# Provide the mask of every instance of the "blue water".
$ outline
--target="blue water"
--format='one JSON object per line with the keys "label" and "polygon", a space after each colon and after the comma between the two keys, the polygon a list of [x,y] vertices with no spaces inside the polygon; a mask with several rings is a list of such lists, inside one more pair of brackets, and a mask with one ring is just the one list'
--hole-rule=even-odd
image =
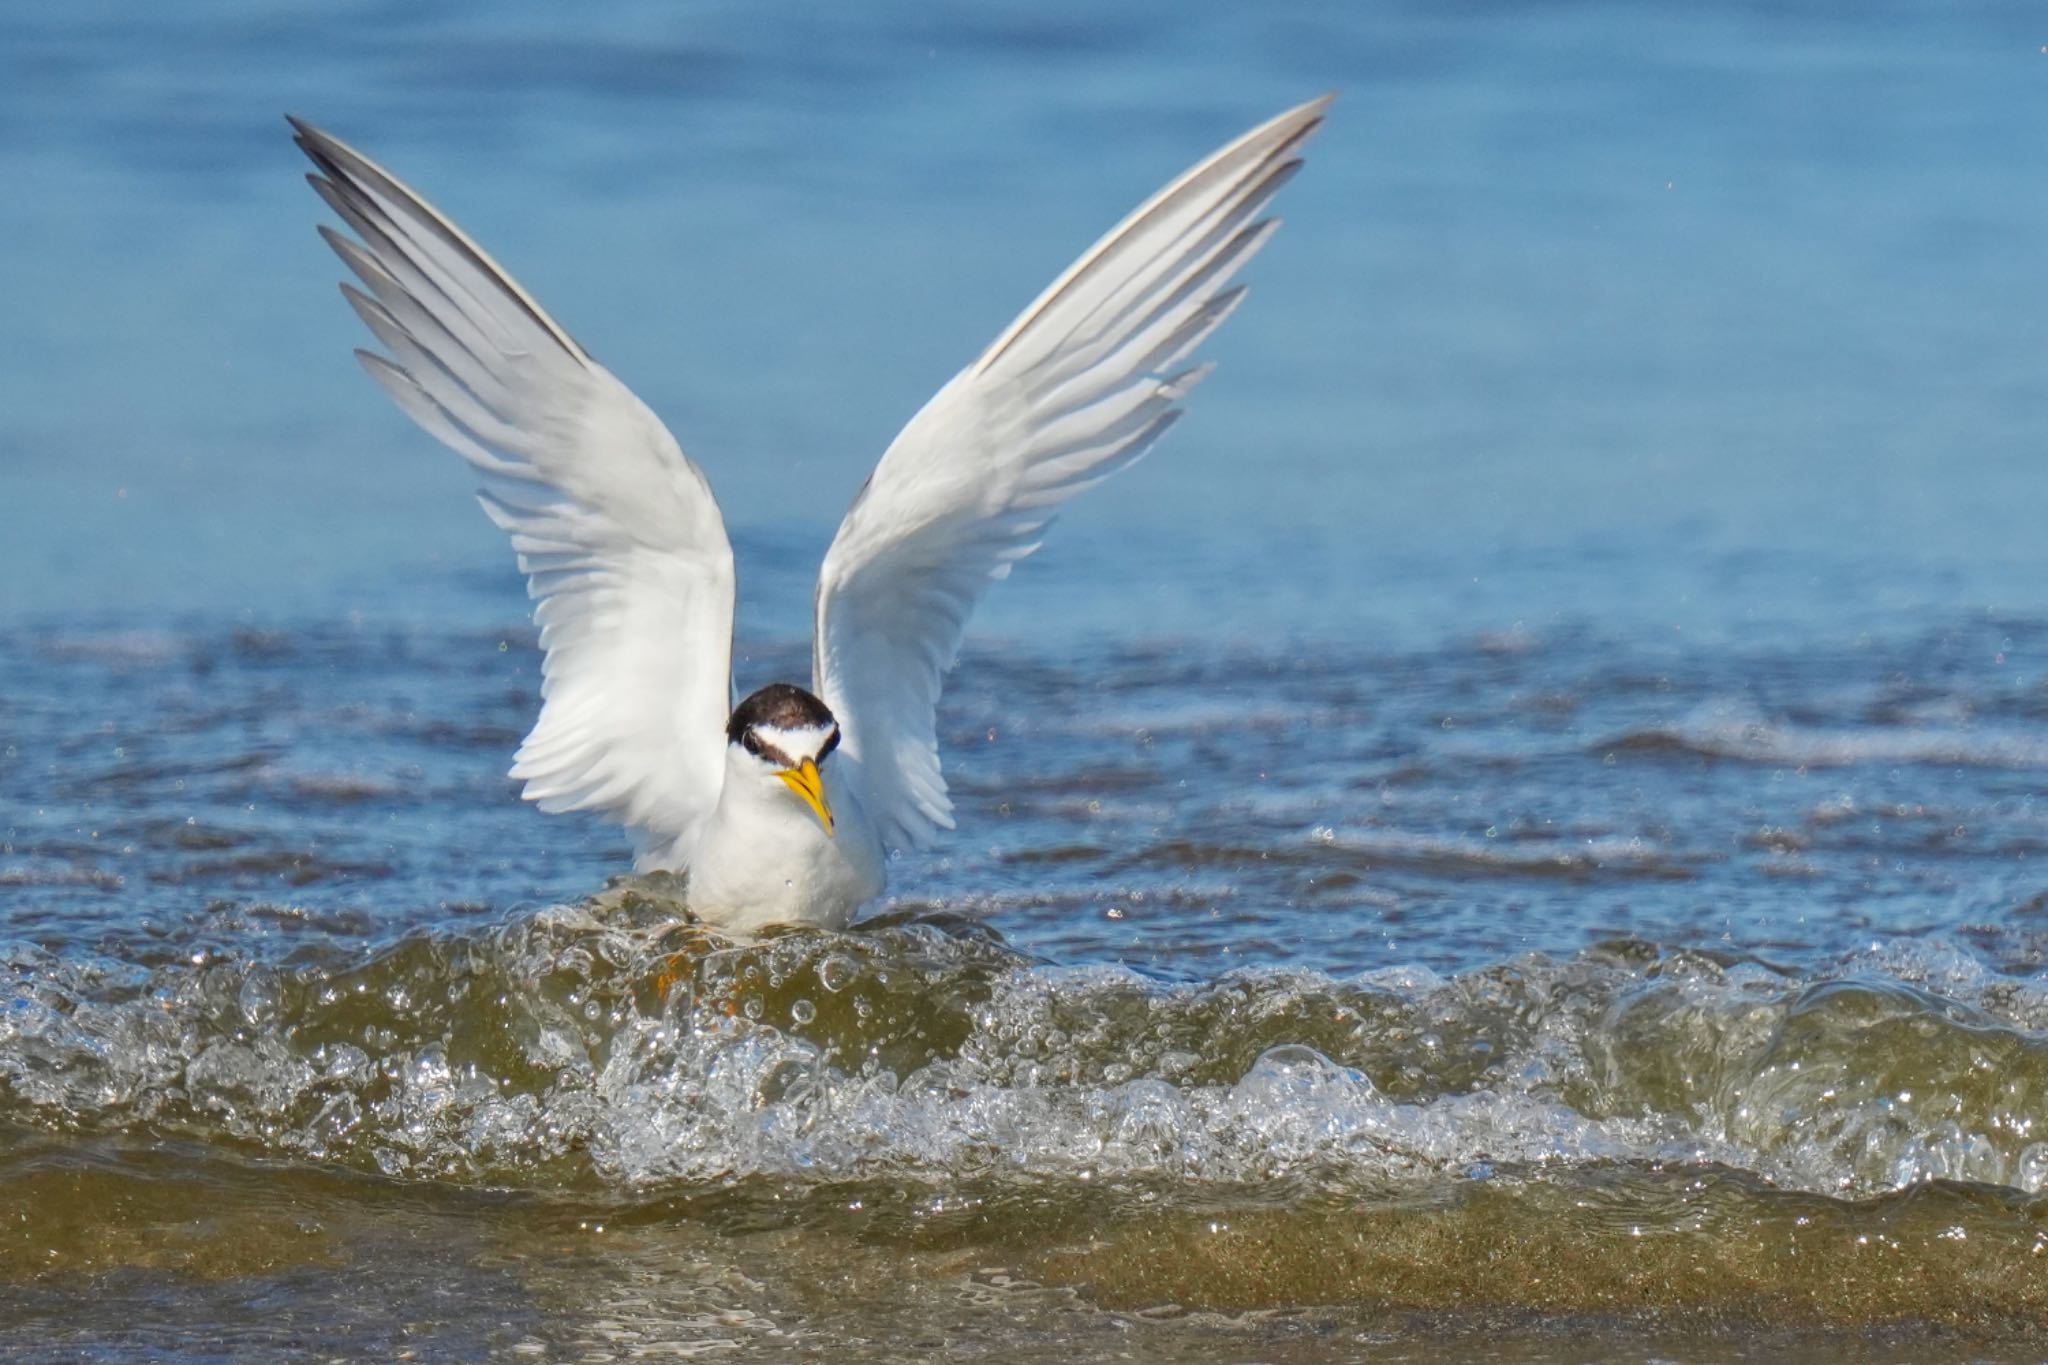
{"label": "blue water", "polygon": [[[264,1294],[295,1305],[314,1344],[385,1353],[343,1302],[353,1282],[411,1303],[421,1284],[376,1279],[386,1200],[460,1242],[481,1318],[429,1339],[455,1355],[586,1348],[592,1301],[648,1278],[771,1287],[677,1306],[647,1332],[703,1345],[740,1309],[840,1344],[928,1334],[1021,1359],[981,1270],[923,1264],[924,1235],[846,1224],[843,1182],[877,1181],[911,1203],[989,1176],[985,1153],[1015,1150],[1023,1201],[1114,1245],[1133,1225],[1089,1183],[1109,1149],[1170,1218],[1268,1204],[1292,1219],[1276,1239],[1321,1245],[1330,1188],[1368,1209],[1441,1195],[1495,1158],[1534,1164],[1516,1216],[1536,1235],[1555,1191],[1606,1169],[1711,1168],[1842,1206],[1861,1236],[1929,1181],[1957,1180],[2042,1218],[2048,803],[2048,26],[2026,5],[722,5],[270,7],[206,0],[165,11],[91,2],[0,11],[0,931],[16,1001],[0,1032],[0,1185],[30,1231],[0,1248],[0,1339],[21,1350],[147,1351],[185,1331],[257,1332]],[[940,716],[962,829],[936,853],[896,861],[877,966],[962,993],[958,1017],[812,1027],[705,986],[662,1004],[643,925],[585,901],[628,860],[617,830],[525,809],[502,773],[534,710],[538,666],[520,584],[461,467],[364,381],[285,111],[357,142],[456,217],[666,419],[715,484],[741,558],[740,685],[802,673],[812,573],[846,503],[901,422],[1099,232],[1191,159],[1320,90],[1342,92],[1186,420],[1148,460],[1073,505],[1043,550],[983,603]],[[1246,1297],[1194,1261],[1124,1292],[1070,1271],[1083,1307],[1032,1304],[1029,1329],[1196,1359],[1401,1337],[1374,1312],[1442,1307],[1321,1280]],[[422,1014],[421,980],[556,981],[591,1027],[589,1075],[496,1057],[497,1015]],[[791,1234],[874,1246],[874,1317],[819,1317],[751,1236],[785,1197]],[[103,1173],[171,1143],[170,1176],[141,1174],[133,1245],[69,1230],[41,1171]],[[1456,1299],[1613,1332],[1671,1303],[1565,1300],[1484,1279],[1439,1247]],[[319,1249],[221,1265],[190,1249],[264,1238],[204,1223],[209,1198],[248,1205],[259,1232],[323,1209]],[[1836,1324],[1960,1322],[1931,1300],[1858,1297],[1852,1265],[1814,1310]],[[2048,1312],[1932,1233],[1911,1254],[2021,1323]],[[1011,1211],[957,1245],[1054,1282],[1036,1213]],[[699,1097],[699,1112],[780,1129],[726,1146],[661,1105],[735,1073],[759,1080],[758,1102]],[[1148,1296],[1323,1316],[1224,1330],[1131,1316]],[[875,1124],[845,1028],[917,1096]],[[624,1207],[643,1241],[593,1269],[571,1231]],[[1892,1078],[1858,1099],[1781,1089],[1798,1068]],[[1204,1020],[1185,1049],[1120,1018],[1128,1002]],[[93,1335],[76,1306],[112,1295],[156,1327]],[[627,982],[690,1046],[597,1008]],[[743,1210],[706,1232],[677,1211],[733,1187]],[[371,982],[369,1016],[333,1025],[337,982]],[[549,1245],[507,1290],[490,1245]],[[1875,1063],[1862,1051],[1879,1016],[1919,1021]],[[1998,1099],[1969,1079],[1979,1053],[2020,1078]],[[889,1298],[911,1264],[961,1289]],[[1778,1327],[1731,1271],[1728,1313]],[[1639,1219],[1691,1220],[1630,1185]],[[604,952],[556,925],[583,905]],[[1370,1080],[1333,1100],[1317,1065]],[[954,1039],[903,1061],[892,1037]],[[501,1190],[541,1206],[499,1224]],[[1623,1255],[1596,1219],[1584,1254]],[[1806,1218],[1767,1196],[1745,1218]],[[304,1277],[343,1265],[340,1300]]]}
{"label": "blue water", "polygon": [[1288,7],[1190,15],[1173,6],[978,11],[608,7],[604,19],[532,4],[437,16],[404,8],[264,13],[225,3],[149,18],[119,6],[13,10],[4,21],[7,292],[0,499],[18,509],[4,546],[7,617],[420,613],[422,598],[473,571],[509,594],[495,531],[462,509],[466,475],[373,398],[347,360],[357,323],[324,294],[333,275],[278,114],[287,108],[336,128],[428,188],[668,419],[712,475],[731,521],[791,564],[746,560],[748,625],[778,638],[801,632],[798,597],[841,509],[896,426],[1100,229],[1201,149],[1318,89],[1343,91],[1331,131],[1282,207],[1291,224],[1253,276],[1258,298],[1217,342],[1218,377],[1161,457],[1075,510],[1029,579],[991,601],[982,630],[1037,640],[1190,626],[1230,637],[1418,637],[1583,619],[1729,638],[1768,624],[1843,637],[1908,612],[2039,605],[2043,307],[2044,54],[2024,7],[1491,7]]}

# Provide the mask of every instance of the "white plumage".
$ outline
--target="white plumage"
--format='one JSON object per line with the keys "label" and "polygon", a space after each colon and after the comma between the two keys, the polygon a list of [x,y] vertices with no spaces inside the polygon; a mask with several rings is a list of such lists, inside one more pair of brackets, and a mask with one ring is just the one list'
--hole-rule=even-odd
{"label": "white plumage", "polygon": [[[357,355],[401,408],[480,471],[485,512],[509,534],[536,605],[544,658],[541,713],[511,771],[544,811],[601,810],[635,832],[642,868],[689,869],[692,910],[735,932],[783,921],[838,925],[881,890],[883,849],[921,845],[954,822],[936,745],[935,705],[972,609],[990,582],[1032,551],[1063,501],[1142,456],[1180,414],[1179,403],[1207,371],[1189,359],[1244,295],[1230,280],[1279,223],[1260,213],[1301,164],[1297,155],[1323,119],[1327,96],[1292,109],[1220,149],[1159,191],[1081,257],[905,426],[856,497],[823,561],[817,589],[812,684],[838,752],[760,755],[760,730],[732,710],[733,554],[709,483],[659,420],[461,231],[395,177],[340,141],[294,118],[299,143],[320,170],[308,179],[357,237],[321,232],[368,291],[342,287],[387,354]],[[810,810],[794,765],[807,758],[822,786]]]}

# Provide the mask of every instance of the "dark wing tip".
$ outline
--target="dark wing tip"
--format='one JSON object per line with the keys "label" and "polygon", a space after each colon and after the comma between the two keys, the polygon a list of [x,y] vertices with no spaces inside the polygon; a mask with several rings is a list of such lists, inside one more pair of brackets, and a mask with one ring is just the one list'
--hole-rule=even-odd
{"label": "dark wing tip", "polygon": [[332,141],[330,137],[315,126],[294,114],[286,113],[284,118],[293,131],[293,142],[308,155],[318,159],[318,148]]}

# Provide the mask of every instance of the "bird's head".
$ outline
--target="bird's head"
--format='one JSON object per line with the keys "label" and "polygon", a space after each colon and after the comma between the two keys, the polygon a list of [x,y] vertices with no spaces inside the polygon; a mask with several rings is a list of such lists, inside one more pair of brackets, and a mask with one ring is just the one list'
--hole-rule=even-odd
{"label": "bird's head", "polygon": [[729,760],[744,770],[756,772],[763,782],[783,784],[809,807],[829,835],[834,832],[834,818],[825,793],[820,767],[840,742],[840,727],[829,709],[816,696],[794,685],[777,683],[757,690],[741,702],[728,721]]}

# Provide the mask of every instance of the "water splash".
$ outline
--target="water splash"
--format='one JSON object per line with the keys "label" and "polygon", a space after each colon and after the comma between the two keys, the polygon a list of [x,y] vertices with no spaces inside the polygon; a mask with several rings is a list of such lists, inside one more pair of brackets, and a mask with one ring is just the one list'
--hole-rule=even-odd
{"label": "water splash", "polygon": [[1619,1163],[1740,1168],[1781,1189],[1863,1198],[1942,1178],[2041,1192],[2048,1170],[2048,990],[1996,972],[1956,945],[1854,956],[1817,975],[1620,941],[1565,960],[1535,954],[1455,977],[1411,967],[1348,978],[1264,968],[1201,984],[1167,984],[1118,967],[1055,967],[1017,954],[985,929],[901,916],[852,933],[798,933],[736,947],[677,922],[671,887],[656,879],[474,933],[417,934],[365,958],[321,945],[269,960],[203,952],[150,967],[16,944],[5,951],[9,999],[0,1013],[0,1123],[82,1133],[157,1132],[415,1179],[655,1193],[756,1176],[803,1182],[1139,1179],[1213,1188],[1292,1180],[1370,1190],[1496,1171]]}

